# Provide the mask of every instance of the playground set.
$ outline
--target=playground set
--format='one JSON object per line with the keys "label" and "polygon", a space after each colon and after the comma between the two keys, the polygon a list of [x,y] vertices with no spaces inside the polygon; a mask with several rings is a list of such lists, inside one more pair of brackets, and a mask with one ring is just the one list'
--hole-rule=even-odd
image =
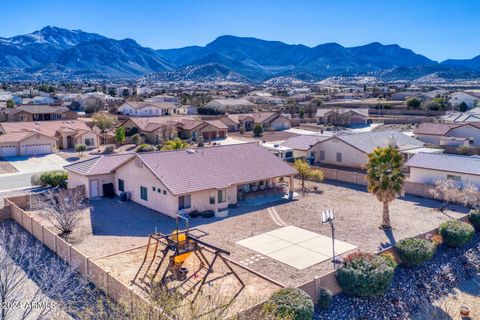
{"label": "playground set", "polygon": [[[171,234],[156,232],[150,235],[143,260],[131,283],[137,285],[150,292],[157,286],[166,291],[180,296],[182,300],[186,300],[193,304],[197,299],[205,286],[211,287],[218,281],[227,277],[233,277],[239,282],[239,288],[233,296],[230,303],[238,296],[245,286],[244,282],[231,266],[229,260],[223,256],[231,253],[200,239],[208,234],[196,228],[189,228],[189,217],[183,213],[178,213],[176,220],[176,228]],[[179,229],[180,221],[184,221],[186,226],[184,230]]]}

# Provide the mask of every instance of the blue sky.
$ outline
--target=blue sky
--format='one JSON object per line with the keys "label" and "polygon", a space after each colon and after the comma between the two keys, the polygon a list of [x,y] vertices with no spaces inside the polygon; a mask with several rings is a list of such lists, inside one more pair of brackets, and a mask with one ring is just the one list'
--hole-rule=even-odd
{"label": "blue sky", "polygon": [[346,46],[356,46],[376,41],[386,44],[396,43],[435,60],[450,58],[471,58],[480,54],[480,0],[370,0],[366,1],[342,0],[318,1],[302,0],[222,0],[128,0],[107,1],[101,0],[17,0],[13,1],[3,0],[0,12],[0,36],[7,37],[31,32],[49,25],[98,33],[115,39],[132,38],[142,45],[157,49],[179,47],[190,45],[204,45],[220,35],[228,34],[240,36],[250,36],[270,40],[279,40],[287,43],[314,46],[321,43],[336,42]]}

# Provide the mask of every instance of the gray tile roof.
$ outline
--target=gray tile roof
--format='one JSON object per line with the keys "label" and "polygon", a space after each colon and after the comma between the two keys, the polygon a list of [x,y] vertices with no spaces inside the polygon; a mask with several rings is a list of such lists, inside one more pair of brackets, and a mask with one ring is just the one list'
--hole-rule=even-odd
{"label": "gray tile roof", "polygon": [[82,175],[88,176],[111,173],[115,169],[121,165],[135,156],[132,152],[127,154],[107,155],[94,157],[86,160],[80,161],[63,167],[66,169]]}
{"label": "gray tile roof", "polygon": [[307,135],[298,135],[300,136],[293,137],[288,139],[282,143],[281,144],[282,146],[291,148],[297,150],[309,150],[311,147],[319,142],[324,141],[332,137],[330,136],[329,136]]}
{"label": "gray tile roof", "polygon": [[445,154],[422,153],[418,153],[411,158],[406,162],[406,166],[428,169],[437,170],[467,174],[480,175],[480,157],[472,156],[468,156]]}
{"label": "gray tile roof", "polygon": [[192,192],[210,189],[222,189],[231,185],[245,183],[294,174],[296,173],[295,169],[255,142],[251,143],[185,150],[144,153],[137,154],[144,163],[167,187],[173,194],[187,194]]}
{"label": "gray tile roof", "polygon": [[391,130],[386,131],[379,131],[360,133],[354,133],[340,134],[335,137],[349,144],[366,153],[372,152],[375,148],[380,147],[386,147],[388,144],[388,139],[392,137],[396,139],[396,143],[399,150],[407,150],[417,148],[424,146],[424,143],[414,138],[408,136],[397,131]]}

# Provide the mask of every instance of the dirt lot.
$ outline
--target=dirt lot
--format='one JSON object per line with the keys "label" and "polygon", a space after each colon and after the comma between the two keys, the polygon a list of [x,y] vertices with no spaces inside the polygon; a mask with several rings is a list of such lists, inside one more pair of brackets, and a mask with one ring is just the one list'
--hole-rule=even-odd
{"label": "dirt lot", "polygon": [[[440,223],[451,218],[463,216],[462,207],[451,207],[456,211],[447,211],[443,213],[433,210],[441,205],[437,201],[411,196],[407,196],[393,202],[390,207],[393,230],[387,233],[378,228],[381,221],[382,205],[361,186],[329,182],[316,184],[319,191],[303,194],[300,200],[253,207],[243,206],[229,210],[229,217],[224,219],[216,218],[198,218],[190,220],[190,227],[195,227],[207,233],[202,239],[231,252],[232,259],[259,273],[267,276],[284,285],[299,285],[331,270],[332,266],[330,262],[320,263],[300,271],[270,258],[256,259],[256,252],[237,244],[237,241],[280,228],[277,218],[272,220],[271,207],[287,225],[293,225],[331,237],[330,226],[321,224],[320,215],[322,210],[334,207],[336,215],[335,222],[337,239],[357,246],[362,250],[371,252],[390,246],[400,239],[417,235],[437,227]],[[113,199],[105,199],[92,202],[92,210],[86,213],[81,227],[74,235],[73,244],[92,258],[97,258],[117,252],[146,245],[148,235],[156,231],[168,233],[175,229],[175,221],[165,216],[134,203],[125,204]]]}
{"label": "dirt lot", "polygon": [[19,171],[10,163],[11,162],[6,161],[0,161],[0,174],[15,173]]}

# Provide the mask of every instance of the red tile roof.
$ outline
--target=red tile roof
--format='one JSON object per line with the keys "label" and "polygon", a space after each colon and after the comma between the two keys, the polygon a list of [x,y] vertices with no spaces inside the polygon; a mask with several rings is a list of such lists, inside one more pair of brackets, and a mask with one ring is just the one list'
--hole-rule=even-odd
{"label": "red tile roof", "polygon": [[81,161],[65,166],[64,168],[70,171],[83,175],[87,176],[112,173],[111,172],[115,169],[127,161],[133,158],[136,155],[132,153],[125,154],[119,154],[115,155],[99,156],[95,157],[85,160]]}
{"label": "red tile roof", "polygon": [[5,133],[17,132],[28,131],[33,132],[37,132],[50,137],[55,137],[57,131],[74,132],[81,130],[88,131],[92,131],[85,122],[76,120],[67,120],[63,121],[52,121],[30,122],[4,122],[0,124],[0,125]]}

